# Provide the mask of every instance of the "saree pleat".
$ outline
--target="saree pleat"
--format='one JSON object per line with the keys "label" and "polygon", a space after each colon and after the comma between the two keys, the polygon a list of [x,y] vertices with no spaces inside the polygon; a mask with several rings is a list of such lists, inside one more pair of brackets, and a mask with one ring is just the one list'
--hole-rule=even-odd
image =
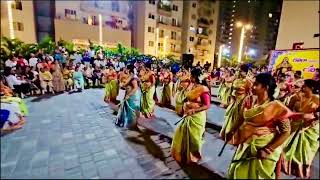
{"label": "saree pleat", "polygon": [[164,85],[161,99],[161,104],[165,106],[171,106],[172,104],[172,93],[173,83],[171,82],[168,84],[166,84]]}
{"label": "saree pleat", "polygon": [[186,162],[184,163],[196,162],[201,159],[201,150],[203,142],[202,137],[203,134],[205,130],[206,116],[206,111],[202,111],[197,113],[190,116],[185,117],[178,125],[175,131],[173,138],[171,149],[171,151],[173,158],[179,162]]}
{"label": "saree pleat", "polygon": [[313,160],[319,148],[319,122],[317,122],[308,127],[301,127],[303,126],[302,122],[296,122],[291,125],[295,129],[290,136],[284,148],[284,170],[286,174],[292,174],[298,177],[308,177],[310,172],[310,168]]}
{"label": "saree pleat", "polygon": [[176,97],[175,109],[176,113],[180,116],[182,116],[183,110],[184,101],[186,98],[186,90],[181,90],[177,92]]}
{"label": "saree pleat", "polygon": [[123,100],[120,105],[115,124],[118,126],[128,128],[135,126],[137,117],[137,112],[140,111],[140,103],[141,93],[139,89],[135,92],[135,94],[131,96],[130,96],[128,100]]}
{"label": "saree pleat", "polygon": [[279,160],[282,150],[281,146],[275,149],[273,153],[269,155],[267,159],[261,159],[257,158],[258,149],[265,147],[268,144],[274,139],[275,135],[276,134],[272,133],[267,135],[261,136],[253,136],[250,141],[239,145],[236,151],[228,171],[228,178],[231,179],[275,179],[275,170],[278,159]]}
{"label": "saree pleat", "polygon": [[25,100],[20,99],[22,98],[16,97],[4,97],[6,98],[1,98],[1,102],[9,102],[7,103],[13,102],[18,103],[19,107],[19,108],[24,116],[27,116],[29,113],[28,109],[24,101]]}
{"label": "saree pleat", "polygon": [[141,112],[145,114],[152,113],[153,113],[155,104],[154,98],[155,90],[155,86],[151,86],[148,90],[143,90],[142,93],[141,108]]}
{"label": "saree pleat", "polygon": [[105,96],[108,100],[109,99],[113,101],[116,100],[117,95],[118,97],[119,88],[117,80],[111,80],[111,81],[105,84]]}

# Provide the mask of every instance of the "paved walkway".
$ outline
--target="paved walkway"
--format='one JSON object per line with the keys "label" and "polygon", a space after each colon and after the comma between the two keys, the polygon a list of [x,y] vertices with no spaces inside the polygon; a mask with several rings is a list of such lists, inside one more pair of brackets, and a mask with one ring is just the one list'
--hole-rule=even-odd
{"label": "paved walkway", "polygon": [[[121,134],[119,130],[115,128],[112,118],[112,112],[105,107],[102,101],[103,94],[102,90],[87,90],[79,94],[77,93],[68,95],[67,93],[43,99],[36,98],[28,99],[27,103],[30,109],[30,115],[24,128],[6,136],[1,137],[1,178],[39,178],[43,179],[52,178],[146,178],[151,178],[138,163],[136,151],[130,147]],[[104,118],[107,116],[111,118]]]}

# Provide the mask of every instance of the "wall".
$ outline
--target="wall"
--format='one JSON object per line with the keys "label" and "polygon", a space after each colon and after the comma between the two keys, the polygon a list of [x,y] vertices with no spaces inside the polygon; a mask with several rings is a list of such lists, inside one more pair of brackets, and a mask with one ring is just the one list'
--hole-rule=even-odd
{"label": "wall", "polygon": [[[55,26],[55,36],[56,40],[59,40],[60,38],[65,40],[72,41],[72,39],[80,39],[87,40],[89,39],[93,41],[99,42],[99,26],[93,26],[76,21],[70,20],[62,20],[56,19],[54,20]],[[127,47],[131,47],[131,32],[122,30],[114,29],[107,27],[103,27],[103,42],[106,43],[121,43]]]}
{"label": "wall", "polygon": [[319,33],[319,1],[283,1],[282,11],[278,33],[276,45],[276,49],[291,49],[293,43],[302,41],[304,43],[303,48],[319,48],[319,37],[313,38],[314,34]]}
{"label": "wall", "polygon": [[[24,27],[23,31],[19,31],[15,30],[14,33],[15,38],[17,38],[26,43],[36,43],[36,39],[35,24],[34,19],[35,21],[34,14],[33,5],[33,1],[22,1],[22,10],[20,10],[12,9],[13,22],[20,22],[22,23]],[[1,36],[3,36],[10,37],[9,33],[8,16],[7,1],[1,1]]]}

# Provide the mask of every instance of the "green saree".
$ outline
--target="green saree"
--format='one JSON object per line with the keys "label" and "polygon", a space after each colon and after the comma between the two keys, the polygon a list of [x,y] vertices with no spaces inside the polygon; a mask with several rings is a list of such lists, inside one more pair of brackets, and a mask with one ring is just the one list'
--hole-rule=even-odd
{"label": "green saree", "polygon": [[170,84],[166,84],[164,85],[161,99],[161,105],[165,106],[166,107],[171,107],[172,105],[171,101],[172,99],[172,94],[173,82],[168,83]]}
{"label": "green saree", "polygon": [[4,96],[5,97],[1,97],[1,102],[13,102],[18,103],[19,107],[21,111],[24,116],[27,116],[29,113],[28,109],[25,103],[22,99],[18,97],[14,97]]}
{"label": "green saree", "polygon": [[118,94],[119,89],[118,85],[118,81],[116,80],[111,80],[110,82],[106,83],[105,88],[105,99],[109,99],[110,101],[115,102],[116,100],[116,98]]}
{"label": "green saree", "polygon": [[[263,120],[260,116],[269,103],[268,102],[261,105],[252,108],[248,110],[244,111],[244,122],[240,128],[238,132],[242,132],[240,136],[246,137],[244,141],[239,144],[236,151],[228,171],[228,179],[275,179],[276,174],[275,171],[276,166],[281,154],[282,150],[282,146],[278,146],[266,159],[262,159],[257,157],[258,151],[260,149],[266,147],[269,143],[273,141],[276,136],[276,127],[268,127],[265,125],[259,124],[261,125],[256,124],[254,121],[255,118],[259,117],[261,122]],[[270,132],[259,136],[251,132],[255,132],[254,128],[261,128],[270,129]],[[266,125],[269,122],[265,122]]]}
{"label": "green saree", "polygon": [[176,105],[175,110],[178,115],[181,116],[183,115],[183,109],[184,101],[186,98],[186,90],[184,89],[185,90],[181,90],[177,92],[176,97]]}
{"label": "green saree", "polygon": [[141,109],[141,111],[144,115],[145,114],[153,113],[155,104],[154,97],[153,99],[155,91],[155,86],[151,86],[149,89],[145,90],[142,91]]}
{"label": "green saree", "polygon": [[190,116],[185,117],[178,125],[175,131],[173,138],[171,149],[171,151],[173,158],[179,162],[183,162],[187,163],[192,162],[196,162],[201,159],[201,148],[203,143],[202,136],[205,131],[206,115],[206,111],[202,111],[197,113]]}

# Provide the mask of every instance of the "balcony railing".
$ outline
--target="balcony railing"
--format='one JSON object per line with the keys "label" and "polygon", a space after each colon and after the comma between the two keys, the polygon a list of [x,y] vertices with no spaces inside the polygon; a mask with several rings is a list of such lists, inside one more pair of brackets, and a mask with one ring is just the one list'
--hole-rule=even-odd
{"label": "balcony railing", "polygon": [[158,9],[160,9],[166,11],[171,12],[172,9],[170,5],[168,4],[164,4],[163,2],[159,1],[158,2]]}

